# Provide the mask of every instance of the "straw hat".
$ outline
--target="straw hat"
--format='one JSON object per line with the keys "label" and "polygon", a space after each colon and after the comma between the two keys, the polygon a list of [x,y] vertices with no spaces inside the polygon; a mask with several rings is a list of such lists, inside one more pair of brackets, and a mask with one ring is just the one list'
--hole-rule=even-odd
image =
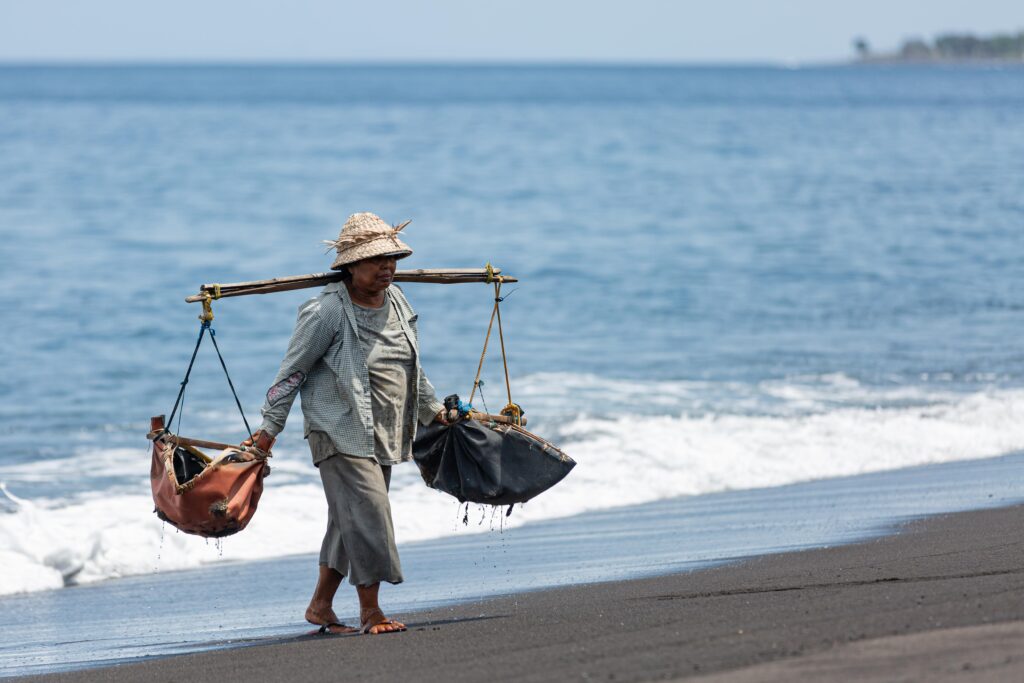
{"label": "straw hat", "polygon": [[378,216],[369,212],[362,212],[351,215],[344,224],[336,240],[325,240],[324,243],[337,250],[337,256],[330,269],[340,270],[347,265],[363,259],[386,255],[394,256],[399,259],[412,255],[412,249],[398,238],[398,234],[410,221],[394,226],[389,225]]}

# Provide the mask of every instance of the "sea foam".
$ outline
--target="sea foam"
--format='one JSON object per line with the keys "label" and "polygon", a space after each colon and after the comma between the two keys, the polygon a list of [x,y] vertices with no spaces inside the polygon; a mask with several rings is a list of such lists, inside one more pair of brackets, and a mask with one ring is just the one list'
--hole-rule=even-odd
{"label": "sea foam", "polygon": [[[989,457],[1024,449],[1024,390],[995,387],[963,394],[918,387],[869,388],[841,375],[732,387],[680,382],[646,383],[604,380],[591,376],[538,375],[518,381],[523,402],[541,416],[531,428],[560,445],[579,464],[562,483],[505,517],[504,510],[460,506],[454,499],[427,488],[411,463],[395,468],[391,495],[397,540],[404,543],[457,533],[475,532],[677,496],[769,486],[956,460]],[[299,441],[278,448],[259,511],[246,531],[217,543],[181,533],[154,517],[149,493],[148,459],[143,448],[81,452],[70,458],[0,468],[0,595],[37,590],[131,575],[187,568],[218,561],[259,559],[317,551],[326,521],[326,510],[319,479]],[[17,495],[19,483],[57,477],[97,477],[92,489],[66,498],[23,499]],[[98,459],[119,477],[106,480],[95,474]],[[580,412],[565,413],[569,394]],[[609,396],[621,410],[609,412]]]}

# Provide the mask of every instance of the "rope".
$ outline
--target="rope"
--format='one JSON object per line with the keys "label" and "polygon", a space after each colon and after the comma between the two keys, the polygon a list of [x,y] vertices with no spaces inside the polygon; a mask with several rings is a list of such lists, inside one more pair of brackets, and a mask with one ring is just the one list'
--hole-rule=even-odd
{"label": "rope", "polygon": [[[215,337],[215,332],[208,319],[202,321],[199,335],[183,380],[180,384],[180,389],[170,416],[166,423],[170,427],[179,408],[184,409],[184,396],[186,387],[205,333],[209,330],[211,340],[213,344],[233,395],[250,439],[252,439],[252,431],[243,409]],[[180,416],[178,429],[180,433]]]}
{"label": "rope", "polygon": [[494,284],[494,302],[476,374],[470,396],[469,404],[471,404],[479,387],[483,398],[480,377],[494,323],[497,319],[500,344],[508,403],[501,413],[510,417],[516,424],[520,424],[523,409],[512,401],[510,381],[500,308],[500,303],[507,297],[502,297],[501,290],[504,281],[502,277],[494,273],[492,266],[489,262],[486,266],[487,276],[487,282]]}
{"label": "rope", "polygon": [[481,380],[476,383],[476,385],[479,389],[481,396],[481,401],[484,408],[484,413],[490,413],[489,409],[487,405],[483,390],[484,382]]}
{"label": "rope", "polygon": [[174,418],[183,399],[186,387],[204,335],[209,324],[205,321],[201,326],[199,335],[186,372],[183,380],[180,384],[180,389],[169,418],[166,423],[169,426],[173,424]]}
{"label": "rope", "polygon": [[[498,305],[499,301],[497,296],[500,291],[501,282],[496,283],[496,296],[483,346],[482,352],[479,361],[472,389],[468,403],[472,403],[476,391],[479,383],[479,380],[486,354],[489,340],[492,330],[494,320],[498,311]],[[488,264],[489,278],[490,276],[490,264]]]}
{"label": "rope", "polygon": [[509,405],[513,405],[511,394],[509,376],[506,353],[503,336],[503,331],[499,304],[502,299],[500,296],[501,281],[495,284],[495,303],[494,310],[497,315],[498,324],[499,338],[501,348],[504,370],[506,387]]}
{"label": "rope", "polygon": [[220,298],[219,285],[215,285],[215,292],[216,296],[212,296],[208,291],[204,293],[202,301],[202,307],[203,309],[199,317],[202,322],[207,325],[212,322],[214,318],[211,303],[214,298]]}
{"label": "rope", "polygon": [[210,338],[213,343],[227,380],[246,428],[248,434],[251,441],[255,441],[252,435],[252,431],[246,418],[240,401],[229,374],[224,360],[218,346],[213,328],[211,326],[210,331]]}

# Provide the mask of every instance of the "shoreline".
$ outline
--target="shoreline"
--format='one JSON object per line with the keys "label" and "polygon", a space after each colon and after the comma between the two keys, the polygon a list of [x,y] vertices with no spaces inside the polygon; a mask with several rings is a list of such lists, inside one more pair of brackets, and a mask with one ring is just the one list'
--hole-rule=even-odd
{"label": "shoreline", "polygon": [[[383,605],[397,618],[471,604],[501,596],[521,597],[543,590],[679,574],[796,550],[868,541],[891,533],[903,523],[931,515],[1022,504],[1024,491],[1018,479],[1024,452],[989,459],[949,463],[774,487],[677,498],[529,524],[499,533],[465,534],[401,546],[404,567],[414,581],[386,588]],[[297,556],[124,578],[84,586],[11,596],[0,600],[0,677],[59,672],[269,642],[289,642],[311,630],[300,618],[310,590],[315,556]],[[353,592],[346,585],[335,603],[340,617],[352,619],[356,610]],[[71,620],[54,617],[74,614]]]}
{"label": "shoreline", "polygon": [[[906,488],[906,480],[919,472],[931,479],[947,470],[962,470],[975,488],[993,484],[998,488],[984,496],[977,491],[955,493],[946,504],[919,507],[895,505],[887,514],[875,515],[874,526],[887,526],[914,515],[927,516],[949,512],[1012,504],[1018,499],[1024,502],[1024,488],[997,482],[1001,470],[1024,464],[1024,450],[991,457],[934,463],[766,486],[676,496],[616,507],[587,510],[543,521],[528,521],[525,527],[505,527],[503,521],[507,509],[478,506],[467,512],[468,522],[456,523],[448,534],[419,540],[400,542],[403,549],[462,541],[471,542],[475,536],[518,534],[524,528],[569,524],[597,516],[614,516],[633,510],[646,514],[665,507],[664,514],[693,513],[689,508],[715,507],[724,499],[735,499],[729,502],[742,504],[742,499],[771,499],[778,493],[794,491],[798,497],[805,497],[808,492],[821,497],[819,492],[809,491],[820,487],[832,489],[845,496],[861,481],[870,486],[879,481],[887,488]],[[180,574],[213,572],[234,567],[284,562],[309,556],[311,552],[296,552],[275,556],[219,560],[192,566],[161,568],[159,564],[149,573],[129,573],[81,583],[73,582],[60,587],[26,590],[0,594],[0,602],[50,593],[82,589],[101,589],[127,581],[151,579],[159,576],[170,577]],[[865,536],[889,533],[884,530],[866,529],[864,524],[854,525],[852,538],[848,530],[841,530],[833,542],[850,542]],[[930,494],[949,498],[950,491],[940,490],[949,485],[931,481],[924,485],[933,489]],[[772,551],[769,545],[752,554],[761,554]],[[465,504],[454,507],[461,519]],[[172,527],[165,527],[166,534],[180,534]],[[638,569],[634,578],[645,575],[644,570]]]}
{"label": "shoreline", "polygon": [[431,609],[412,616],[409,633],[375,637],[302,637],[142,662],[30,677],[23,680],[71,681],[188,680],[246,681],[256,679],[322,680],[334,678],[339,670],[358,680],[411,675],[428,680],[554,680],[585,675],[603,680],[632,681],[690,677],[726,671],[708,680],[872,680],[906,675],[915,680],[950,680],[982,666],[993,676],[1007,680],[1024,671],[1024,660],[1015,637],[1024,627],[1024,601],[1011,598],[1024,592],[1024,538],[1024,505],[941,515],[903,524],[890,535],[842,546],[759,556],[713,568],[642,579],[562,587]]}

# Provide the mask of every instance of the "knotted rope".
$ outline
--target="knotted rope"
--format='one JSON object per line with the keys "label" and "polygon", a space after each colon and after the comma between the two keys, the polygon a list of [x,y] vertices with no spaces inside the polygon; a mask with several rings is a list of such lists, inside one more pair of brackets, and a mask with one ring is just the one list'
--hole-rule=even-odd
{"label": "knotted rope", "polygon": [[489,262],[486,266],[488,279],[487,281],[494,284],[494,302],[476,374],[468,403],[471,404],[480,383],[480,377],[494,323],[497,319],[508,404],[501,412],[511,418],[519,425],[522,415],[522,409],[512,401],[507,357],[503,335],[503,330],[499,304],[505,299],[501,295],[501,289],[504,281],[502,276],[494,274],[492,266]]}
{"label": "knotted rope", "polygon": [[398,235],[412,220],[408,220],[392,227],[380,227],[376,221],[369,220],[361,225],[357,224],[351,228],[342,232],[336,240],[322,240],[329,247],[325,250],[325,254],[333,249],[339,252],[380,239],[390,239],[397,242]]}

